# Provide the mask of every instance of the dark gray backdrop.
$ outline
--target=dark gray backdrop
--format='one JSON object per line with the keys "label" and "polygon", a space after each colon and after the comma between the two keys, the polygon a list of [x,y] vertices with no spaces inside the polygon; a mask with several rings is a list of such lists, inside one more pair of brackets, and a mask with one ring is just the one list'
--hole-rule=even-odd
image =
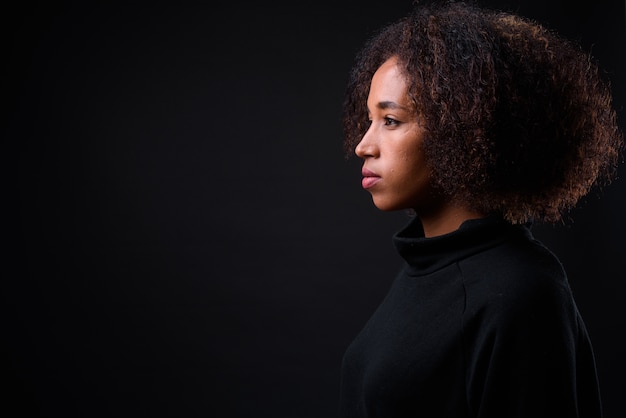
{"label": "dark gray backdrop", "polygon": [[[391,246],[391,235],[407,221],[403,213],[380,213],[360,186],[359,162],[342,158],[340,111],[346,77],[355,52],[373,30],[409,11],[410,1],[349,1],[198,4],[175,2],[134,3],[36,2],[4,10],[4,97],[8,103],[3,127],[9,196],[5,230],[11,230],[2,294],[4,307],[2,341],[9,390],[1,407],[18,406],[19,416],[62,417],[333,417],[337,410],[340,360],[344,350],[384,295],[401,262]],[[564,226],[535,228],[536,233],[561,257],[595,346],[607,418],[624,416],[625,332],[626,180],[621,178],[600,196],[590,195]],[[487,1],[537,19],[590,47],[612,79],[620,121],[624,125],[626,31],[624,1]]]}

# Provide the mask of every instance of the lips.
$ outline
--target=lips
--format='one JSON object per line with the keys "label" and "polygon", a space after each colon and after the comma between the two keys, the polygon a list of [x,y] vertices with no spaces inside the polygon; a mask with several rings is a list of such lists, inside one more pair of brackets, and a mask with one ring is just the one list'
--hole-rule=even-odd
{"label": "lips", "polygon": [[368,189],[372,187],[381,180],[381,177],[375,173],[363,167],[362,171],[362,175],[363,177],[362,182],[362,186],[364,189]]}

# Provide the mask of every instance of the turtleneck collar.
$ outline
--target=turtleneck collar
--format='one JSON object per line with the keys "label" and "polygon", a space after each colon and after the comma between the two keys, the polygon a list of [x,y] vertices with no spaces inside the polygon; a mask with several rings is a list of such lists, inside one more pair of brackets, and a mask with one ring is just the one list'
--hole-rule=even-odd
{"label": "turtleneck collar", "polygon": [[496,245],[514,236],[532,238],[528,225],[513,225],[498,216],[489,216],[484,218],[465,221],[456,231],[436,237],[426,238],[420,220],[416,217],[403,229],[394,235],[393,242],[399,254],[404,258],[408,265],[408,273],[415,276],[423,275],[431,273],[457,261]]}

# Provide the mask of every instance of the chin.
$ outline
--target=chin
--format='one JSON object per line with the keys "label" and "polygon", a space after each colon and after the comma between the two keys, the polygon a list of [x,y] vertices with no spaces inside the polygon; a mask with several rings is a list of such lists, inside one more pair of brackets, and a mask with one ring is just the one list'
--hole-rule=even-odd
{"label": "chin", "polygon": [[380,200],[374,199],[373,202],[376,207],[380,210],[385,212],[389,212],[403,210],[408,208],[408,206],[398,204],[397,202],[382,201]]}

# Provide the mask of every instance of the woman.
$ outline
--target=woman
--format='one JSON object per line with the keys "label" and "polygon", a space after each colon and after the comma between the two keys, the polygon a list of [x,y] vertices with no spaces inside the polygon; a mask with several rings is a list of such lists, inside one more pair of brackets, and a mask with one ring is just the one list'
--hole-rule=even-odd
{"label": "woman", "polygon": [[533,22],[517,16],[458,2],[442,2],[416,6],[408,16],[386,27],[368,41],[356,59],[348,86],[344,108],[345,149],[363,159],[362,187],[371,193],[374,205],[383,211],[410,210],[414,215],[408,225],[394,236],[395,247],[406,262],[385,299],[346,351],[342,364],[341,417],[600,417],[602,413],[592,346],[559,260],[532,236],[529,227],[532,222],[556,222],[594,187],[605,185],[612,179],[623,147],[607,82],[600,78],[596,65],[579,47]]}

